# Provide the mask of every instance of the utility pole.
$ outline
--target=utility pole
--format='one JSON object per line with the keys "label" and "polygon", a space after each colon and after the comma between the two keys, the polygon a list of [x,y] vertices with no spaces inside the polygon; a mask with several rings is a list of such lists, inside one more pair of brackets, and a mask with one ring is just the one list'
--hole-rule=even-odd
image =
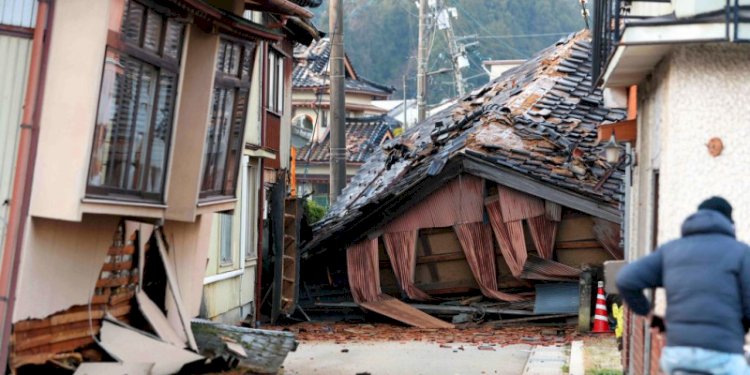
{"label": "utility pole", "polygon": [[329,73],[330,79],[330,176],[330,205],[334,203],[346,184],[346,148],[345,125],[345,103],[344,80],[344,53],[343,0],[329,0],[329,29],[332,34],[331,39],[330,69]]}
{"label": "utility pole", "polygon": [[407,119],[407,91],[406,75],[403,75],[402,80],[403,78],[403,113],[404,111],[403,118],[403,122],[402,131],[407,129],[408,128]]}
{"label": "utility pole", "polygon": [[426,81],[427,77],[426,72],[427,61],[426,47],[427,49],[426,36],[426,20],[428,3],[427,0],[420,0],[419,5],[419,18],[418,41],[417,66],[417,100],[418,112],[417,123],[421,123],[425,119],[426,111]]}
{"label": "utility pole", "polygon": [[462,69],[468,65],[467,62],[463,63],[461,62],[466,60],[465,53],[465,46],[459,44],[456,39],[452,26],[451,17],[452,19],[451,11],[455,11],[455,9],[452,10],[445,7],[445,3],[441,1],[441,7],[438,11],[438,28],[444,30],[448,44],[450,54],[453,67],[454,79],[458,94],[461,98],[465,93],[465,89],[463,81]]}

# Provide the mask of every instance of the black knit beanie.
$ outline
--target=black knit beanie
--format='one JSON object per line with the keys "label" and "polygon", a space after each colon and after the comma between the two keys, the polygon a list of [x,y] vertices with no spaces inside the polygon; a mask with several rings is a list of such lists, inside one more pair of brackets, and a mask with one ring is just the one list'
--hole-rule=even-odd
{"label": "black knit beanie", "polygon": [[730,203],[725,199],[721,197],[715,196],[702,202],[698,207],[699,211],[703,209],[716,211],[722,214],[726,217],[733,223],[732,214],[733,209]]}

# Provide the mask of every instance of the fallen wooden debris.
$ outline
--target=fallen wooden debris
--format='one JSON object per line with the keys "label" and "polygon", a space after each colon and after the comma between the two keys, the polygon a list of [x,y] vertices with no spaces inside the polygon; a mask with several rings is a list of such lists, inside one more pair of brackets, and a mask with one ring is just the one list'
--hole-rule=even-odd
{"label": "fallen wooden debris", "polygon": [[499,327],[516,324],[542,320],[553,319],[568,318],[577,316],[577,314],[555,314],[553,315],[542,315],[530,317],[522,318],[509,319],[497,321],[489,322],[484,325],[497,328]]}
{"label": "fallen wooden debris", "polygon": [[179,347],[184,348],[186,344],[174,330],[167,319],[157,306],[143,291],[139,291],[136,295],[136,299],[138,303],[141,312],[152,328],[161,339]]}
{"label": "fallen wooden debris", "polygon": [[152,375],[167,375],[177,373],[186,364],[204,359],[201,355],[182,349],[148,334],[105,317],[100,333],[100,345],[113,357],[125,363],[154,363],[154,367],[150,370]]}
{"label": "fallen wooden debris", "polygon": [[[504,309],[491,307],[442,305],[420,304],[406,304],[417,309],[428,312],[443,313],[482,313],[530,316],[535,315],[532,311],[513,309]],[[314,306],[325,307],[352,308],[359,306],[353,302],[317,302]]]}

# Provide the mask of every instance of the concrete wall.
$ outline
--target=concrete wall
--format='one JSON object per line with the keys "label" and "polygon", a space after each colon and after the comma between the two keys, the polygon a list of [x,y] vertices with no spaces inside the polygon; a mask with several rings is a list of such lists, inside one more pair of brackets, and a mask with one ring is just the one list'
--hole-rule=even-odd
{"label": "concrete wall", "polygon": [[[4,35],[0,35],[0,201],[4,202],[10,199],[12,192],[13,177],[17,148],[18,132],[22,114],[23,103],[27,78],[31,44],[31,39]],[[0,209],[0,257],[2,254],[2,250],[5,237],[7,217],[9,209],[9,205],[1,204]]]}
{"label": "concrete wall", "polygon": [[[739,104],[736,100],[750,94],[749,61],[750,46],[722,44],[677,47],[657,68],[646,82],[640,86],[639,131],[637,149],[638,166],[634,170],[632,229],[636,238],[630,250],[633,254],[643,255],[650,246],[653,224],[653,170],[660,171],[658,244],[680,237],[680,224],[693,212],[701,201],[713,195],[725,196],[735,207],[735,219],[738,237],[743,240],[750,240],[750,197],[744,190],[750,185],[750,176],[743,172],[743,166],[750,157],[750,151],[745,144],[750,135],[750,107]],[[724,143],[724,152],[715,158],[708,153],[706,145],[712,137],[719,137]]]}
{"label": "concrete wall", "polygon": [[[679,237],[682,222],[695,211],[699,203],[710,196],[719,195],[725,197],[735,207],[734,216],[738,238],[747,242],[750,238],[750,196],[745,191],[750,184],[750,177],[743,166],[750,157],[747,141],[750,137],[750,107],[741,104],[736,100],[750,95],[750,78],[747,74],[750,69],[750,46],[724,44],[677,46],[672,53],[661,62],[646,81],[639,86],[637,162],[633,172],[633,186],[629,194],[631,214],[628,218],[631,230],[628,253],[628,259],[636,259],[653,251],[654,234],[658,245]],[[724,143],[724,152],[715,158],[709,154],[706,145],[712,137],[719,137]],[[666,306],[664,293],[658,290],[655,305],[658,314],[664,315]],[[658,192],[658,224],[654,222],[657,196],[655,189],[655,171],[659,171]]]}
{"label": "concrete wall", "polygon": [[[750,96],[750,46],[735,44],[713,44],[700,46],[685,46],[676,48],[671,57],[671,67],[666,105],[668,126],[664,129],[661,149],[662,159],[659,241],[663,242],[679,235],[679,224],[692,212],[701,201],[713,195],[722,195],[735,207],[734,215],[738,237],[744,241],[750,241],[750,195],[747,191],[750,181],[746,165],[750,157],[750,106],[742,104],[741,100]],[[712,157],[707,150],[706,145],[713,136],[723,140],[724,150],[720,156]]]}

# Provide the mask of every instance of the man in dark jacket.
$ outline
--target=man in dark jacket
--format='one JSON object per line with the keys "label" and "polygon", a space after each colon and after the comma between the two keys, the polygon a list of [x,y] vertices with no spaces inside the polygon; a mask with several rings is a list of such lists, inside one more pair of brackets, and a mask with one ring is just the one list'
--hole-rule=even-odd
{"label": "man in dark jacket", "polygon": [[731,206],[724,198],[714,197],[703,202],[696,213],[687,218],[682,226],[682,238],[666,243],[647,256],[631,263],[623,268],[617,278],[617,285],[621,295],[632,311],[639,315],[650,315],[651,306],[643,293],[644,289],[664,287],[667,295],[666,328],[667,345],[662,352],[661,368],[667,375],[676,369],[705,371],[714,374],[750,374],[750,369],[743,356],[744,336],[743,319],[750,319],[750,247],[736,240]]}

